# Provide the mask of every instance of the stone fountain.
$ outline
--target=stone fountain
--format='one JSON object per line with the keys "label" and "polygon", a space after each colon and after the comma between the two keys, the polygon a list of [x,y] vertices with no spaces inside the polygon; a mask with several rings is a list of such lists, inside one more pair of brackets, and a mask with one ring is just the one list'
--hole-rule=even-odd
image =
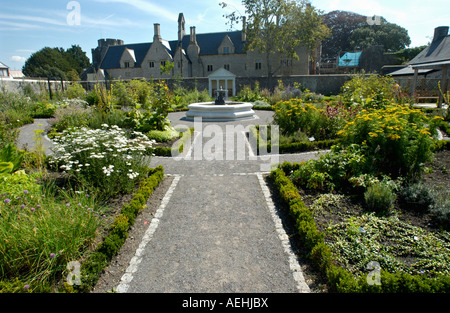
{"label": "stone fountain", "polygon": [[189,111],[186,112],[186,120],[192,121],[197,117],[201,117],[203,122],[220,122],[253,119],[256,117],[255,113],[252,109],[254,105],[250,103],[226,101],[228,97],[227,94],[229,92],[221,87],[216,91],[216,97],[214,102],[209,102],[195,103],[188,105]]}

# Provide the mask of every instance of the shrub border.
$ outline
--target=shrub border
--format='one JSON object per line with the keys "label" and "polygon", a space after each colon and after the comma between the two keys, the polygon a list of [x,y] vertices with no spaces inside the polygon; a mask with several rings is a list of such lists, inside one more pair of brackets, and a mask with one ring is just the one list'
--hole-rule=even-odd
{"label": "shrub border", "polygon": [[[330,140],[317,141],[309,142],[296,142],[289,144],[284,144],[278,145],[279,154],[299,153],[303,152],[316,151],[320,150],[329,149],[334,145],[338,144],[340,140],[338,139],[332,139]],[[265,143],[267,142],[261,143],[259,141],[258,130],[253,126],[250,127],[249,135],[256,139],[258,149],[262,147],[264,151],[272,151],[272,147],[270,143]],[[256,154],[259,155],[259,153]]]}
{"label": "shrub border", "polygon": [[128,235],[128,231],[135,221],[136,216],[146,207],[146,203],[156,187],[160,184],[164,176],[164,169],[161,165],[148,171],[147,178],[140,182],[138,190],[134,194],[130,202],[122,207],[121,212],[114,220],[108,234],[103,241],[81,266],[81,278],[82,284],[78,286],[70,286],[65,282],[61,292],[90,292],[97,282],[101,274],[123,245]]}
{"label": "shrub border", "polygon": [[152,147],[150,152],[156,156],[165,157],[172,157],[172,150],[174,149],[178,151],[179,153],[183,153],[184,147],[188,140],[190,140],[194,131],[194,130],[193,126],[187,130],[183,132],[183,134],[180,139],[177,140],[175,145],[171,147]]}
{"label": "shrub border", "polygon": [[326,278],[331,292],[344,293],[446,293],[450,292],[450,277],[442,275],[435,278],[429,278],[400,272],[390,273],[382,269],[380,273],[381,279],[381,285],[369,285],[365,276],[357,278],[343,268],[335,265],[331,250],[325,243],[324,238],[324,234],[318,230],[311,210],[306,207],[297,189],[290,179],[285,175],[299,164],[292,164],[285,161],[281,166],[270,173],[270,176],[283,202],[288,208],[290,216],[294,219],[296,230],[299,236],[301,242],[307,249],[309,258],[314,266]]}

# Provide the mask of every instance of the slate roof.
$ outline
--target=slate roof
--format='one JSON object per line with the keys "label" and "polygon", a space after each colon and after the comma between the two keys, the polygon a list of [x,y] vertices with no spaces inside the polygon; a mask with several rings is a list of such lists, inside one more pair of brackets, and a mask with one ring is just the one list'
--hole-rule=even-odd
{"label": "slate roof", "polygon": [[[196,35],[197,44],[200,46],[200,56],[209,55],[218,55],[218,48],[227,34],[229,36],[235,47],[235,54],[244,53],[244,44],[242,41],[242,31],[232,31],[230,32],[224,32],[200,34]],[[142,62],[151,46],[153,43],[140,43],[136,44],[129,44],[118,46],[110,46],[101,64],[100,68],[105,69],[120,68],[120,59],[125,49],[126,48],[134,50],[136,58],[136,67],[140,67]],[[167,41],[168,45],[164,45],[168,51],[173,57],[179,44],[178,40],[171,41]],[[190,42],[190,35],[185,35],[182,40],[182,47],[186,52]]]}
{"label": "slate roof", "polygon": [[135,67],[139,67],[145,57],[145,56],[151,45],[151,43],[141,43],[139,44],[131,44],[116,46],[109,46],[108,50],[101,64],[100,68],[105,69],[120,68],[120,59],[123,53],[126,48],[134,50],[136,61]]}
{"label": "slate roof", "polygon": [[409,65],[414,65],[428,63],[436,63],[446,61],[450,61],[450,36],[447,36],[433,42],[413,59],[409,63]]}

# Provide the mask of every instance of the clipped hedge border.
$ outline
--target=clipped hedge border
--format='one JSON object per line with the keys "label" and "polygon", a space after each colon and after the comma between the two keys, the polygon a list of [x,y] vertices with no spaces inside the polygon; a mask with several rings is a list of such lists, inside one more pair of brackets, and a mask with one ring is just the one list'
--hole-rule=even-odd
{"label": "clipped hedge border", "polygon": [[[278,150],[280,154],[298,153],[305,152],[313,151],[330,149],[334,145],[339,144],[339,139],[333,139],[329,140],[318,141],[308,142],[296,142],[289,144],[282,144],[278,145]],[[257,127],[250,127],[249,135],[256,139],[257,144],[259,150],[260,148],[264,151],[272,151],[272,147],[270,143],[261,143],[261,148],[260,145]]]}
{"label": "clipped hedge border", "polygon": [[190,140],[194,131],[194,130],[193,126],[183,133],[181,139],[177,140],[173,147],[153,147],[150,152],[156,156],[165,157],[171,157],[172,155],[172,150],[175,150],[182,154],[184,147],[188,140]]}
{"label": "clipped hedge border", "polygon": [[270,176],[284,203],[289,209],[289,213],[295,222],[295,226],[301,242],[307,249],[309,253],[309,258],[314,266],[327,278],[329,287],[331,292],[344,293],[444,293],[450,292],[450,277],[442,275],[436,278],[429,278],[400,272],[390,273],[384,270],[380,271],[381,285],[369,285],[365,276],[357,278],[345,269],[334,264],[333,257],[331,250],[324,241],[324,234],[318,230],[311,210],[306,207],[296,187],[286,175],[286,174],[299,165],[286,162],[279,168],[272,171]]}
{"label": "clipped hedge border", "polygon": [[64,292],[90,292],[97,282],[100,275],[109,264],[113,256],[115,256],[123,245],[128,235],[129,228],[134,224],[136,216],[146,207],[146,203],[156,187],[160,184],[164,176],[164,169],[161,165],[153,169],[149,169],[147,177],[140,184],[138,189],[134,194],[129,204],[126,204],[122,207],[121,212],[115,219],[110,229],[109,233],[95,251],[81,266],[81,276],[82,284],[78,286],[71,286],[64,282]]}

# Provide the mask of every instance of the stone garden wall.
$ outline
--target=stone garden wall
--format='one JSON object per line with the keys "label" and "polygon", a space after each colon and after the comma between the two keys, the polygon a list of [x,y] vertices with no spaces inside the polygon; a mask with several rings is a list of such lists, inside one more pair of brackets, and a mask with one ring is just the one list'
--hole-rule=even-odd
{"label": "stone garden wall", "polygon": [[[267,88],[271,89],[278,85],[279,80],[283,81],[284,86],[291,86],[295,83],[299,83],[304,87],[315,93],[326,95],[335,95],[340,93],[341,88],[345,82],[351,79],[353,75],[309,75],[287,76],[276,76],[272,78],[270,87],[268,83],[267,77],[236,77],[236,88],[238,93],[243,86],[250,85],[253,89],[257,81],[262,89]],[[47,80],[35,80],[16,79],[12,80],[4,80],[0,81],[0,89],[5,89],[11,92],[21,92],[26,88],[30,88],[35,92],[39,93],[43,90],[48,90],[48,84]],[[177,84],[184,88],[191,89],[196,88],[201,91],[209,88],[208,77],[196,77],[198,78],[170,79],[168,81],[169,88]],[[51,81],[52,91],[61,90],[61,82],[57,81]],[[93,90],[96,82],[81,82],[85,89],[89,90]],[[69,82],[63,82],[63,88],[67,89]],[[109,86],[110,81],[106,82]]]}

